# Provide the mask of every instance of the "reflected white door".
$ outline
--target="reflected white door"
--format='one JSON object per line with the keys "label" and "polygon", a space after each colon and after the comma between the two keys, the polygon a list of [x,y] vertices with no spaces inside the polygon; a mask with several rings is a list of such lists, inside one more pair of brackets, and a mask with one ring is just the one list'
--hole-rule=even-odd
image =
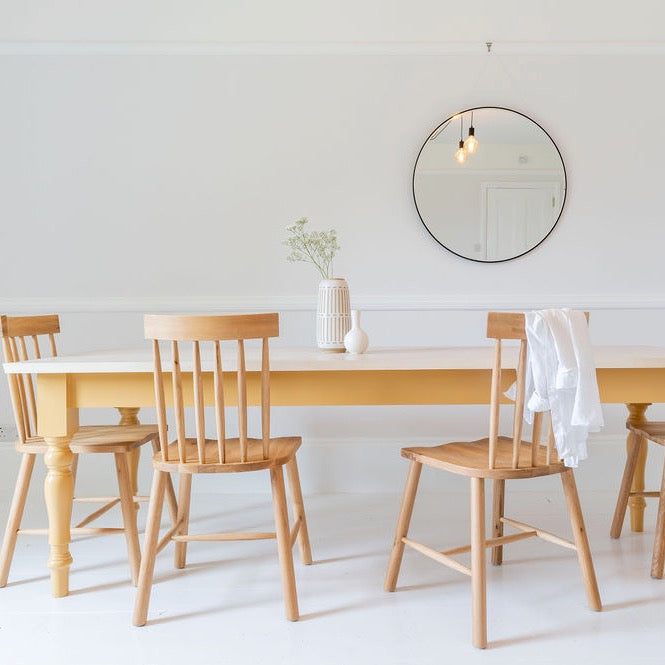
{"label": "reflected white door", "polygon": [[558,209],[559,183],[544,182],[518,183],[483,183],[485,209],[484,240],[485,260],[496,261],[520,255],[537,245],[549,232],[556,220],[554,216]]}

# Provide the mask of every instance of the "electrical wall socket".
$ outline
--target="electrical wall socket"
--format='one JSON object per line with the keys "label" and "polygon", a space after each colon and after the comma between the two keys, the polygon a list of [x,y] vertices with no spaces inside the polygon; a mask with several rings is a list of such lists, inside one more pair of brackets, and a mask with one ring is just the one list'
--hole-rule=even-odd
{"label": "electrical wall socket", "polygon": [[11,424],[4,424],[0,426],[0,442],[9,441],[13,442],[17,437],[17,431],[15,425]]}

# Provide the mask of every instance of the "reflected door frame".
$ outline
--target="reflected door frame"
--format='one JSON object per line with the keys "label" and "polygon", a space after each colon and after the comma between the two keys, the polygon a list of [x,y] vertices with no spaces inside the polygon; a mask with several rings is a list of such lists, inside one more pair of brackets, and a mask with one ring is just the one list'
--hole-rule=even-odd
{"label": "reflected door frame", "polygon": [[[562,194],[562,187],[559,181],[541,180],[543,181],[489,181],[481,182],[480,194],[481,198],[481,213],[479,223],[480,253],[484,262],[493,262],[505,260],[504,258],[488,257],[489,219],[490,208],[488,201],[489,192],[493,190],[522,189],[529,189],[547,191],[548,196],[552,196],[552,210],[559,210]],[[557,220],[556,215],[551,224],[543,233],[542,238],[537,241],[534,246],[538,245],[550,232]],[[520,255],[529,250],[525,248],[517,254]]]}

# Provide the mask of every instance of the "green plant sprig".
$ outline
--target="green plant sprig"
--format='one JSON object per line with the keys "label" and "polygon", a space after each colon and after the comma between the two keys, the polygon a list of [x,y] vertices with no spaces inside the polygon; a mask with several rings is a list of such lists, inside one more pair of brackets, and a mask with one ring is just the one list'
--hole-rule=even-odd
{"label": "green plant sprig", "polygon": [[305,227],[308,223],[308,219],[303,217],[287,227],[287,232],[291,235],[282,243],[291,249],[286,259],[290,262],[310,262],[316,267],[324,279],[331,279],[333,258],[340,247],[338,243],[335,228],[327,231],[314,231],[308,232]]}

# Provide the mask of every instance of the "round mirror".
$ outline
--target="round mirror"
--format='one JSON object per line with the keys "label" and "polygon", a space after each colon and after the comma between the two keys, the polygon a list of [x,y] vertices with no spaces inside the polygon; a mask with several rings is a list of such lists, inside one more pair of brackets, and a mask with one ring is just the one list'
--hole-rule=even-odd
{"label": "round mirror", "polygon": [[566,195],[566,174],[561,154],[549,135],[540,125],[521,113],[500,107],[480,107],[463,111],[450,117],[431,133],[420,150],[414,169],[413,180],[413,196],[419,216],[432,237],[445,248],[461,257],[482,262],[499,262],[515,258],[532,250],[549,235],[561,215]]}

